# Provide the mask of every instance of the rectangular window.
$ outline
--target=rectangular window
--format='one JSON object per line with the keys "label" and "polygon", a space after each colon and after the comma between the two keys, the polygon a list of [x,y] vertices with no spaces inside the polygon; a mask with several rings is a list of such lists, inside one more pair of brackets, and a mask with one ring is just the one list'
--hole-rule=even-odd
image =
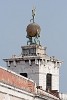
{"label": "rectangular window", "polygon": [[27,74],[28,73],[21,73],[19,74],[25,77],[28,77]]}
{"label": "rectangular window", "polygon": [[46,90],[51,90],[52,84],[52,74],[50,74],[48,73],[46,77]]}

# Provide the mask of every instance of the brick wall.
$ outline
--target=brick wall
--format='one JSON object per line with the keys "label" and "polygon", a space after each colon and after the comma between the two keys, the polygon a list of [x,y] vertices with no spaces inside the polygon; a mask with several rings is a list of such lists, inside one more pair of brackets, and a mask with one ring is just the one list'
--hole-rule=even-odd
{"label": "brick wall", "polygon": [[19,88],[19,89],[23,89],[29,92],[35,92],[35,83],[30,80],[25,78],[22,76],[22,77],[19,75],[17,75],[7,70],[0,68],[0,81],[9,85]]}

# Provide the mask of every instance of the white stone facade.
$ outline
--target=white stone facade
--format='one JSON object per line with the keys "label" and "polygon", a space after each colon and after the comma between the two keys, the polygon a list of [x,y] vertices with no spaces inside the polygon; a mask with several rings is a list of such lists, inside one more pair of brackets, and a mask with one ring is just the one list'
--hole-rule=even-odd
{"label": "white stone facade", "polygon": [[60,93],[59,96],[61,99],[62,100],[67,100],[67,94]]}
{"label": "white stone facade", "polygon": [[44,92],[45,95],[43,95],[42,96],[41,91],[38,90],[38,92],[37,90],[35,94],[30,93],[20,89],[13,87],[10,86],[2,83],[0,81],[0,100],[58,100],[60,99],[48,93]]}
{"label": "white stone facade", "polygon": [[47,86],[45,85],[47,84],[46,81],[47,79],[46,78],[47,74],[51,74],[52,75],[51,82],[51,90],[58,90],[59,92],[59,68],[61,64],[61,61],[58,60],[53,57],[49,57],[46,53],[46,46],[45,48],[41,46],[35,45],[31,45],[27,46],[23,46],[22,48],[22,52],[21,56],[18,57],[14,56],[12,58],[8,59],[4,59],[7,63],[8,69],[12,70],[13,71],[14,71],[19,74],[22,73],[27,73],[27,77],[35,81],[37,86],[39,86],[43,89],[46,90]]}

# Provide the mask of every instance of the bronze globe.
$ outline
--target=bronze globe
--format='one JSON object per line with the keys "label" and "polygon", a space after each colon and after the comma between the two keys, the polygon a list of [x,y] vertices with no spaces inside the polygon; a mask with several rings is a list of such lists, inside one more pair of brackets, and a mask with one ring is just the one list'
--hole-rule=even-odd
{"label": "bronze globe", "polygon": [[32,23],[28,25],[26,30],[27,32],[27,36],[30,37],[34,37],[40,34],[41,29],[39,25],[35,23]]}

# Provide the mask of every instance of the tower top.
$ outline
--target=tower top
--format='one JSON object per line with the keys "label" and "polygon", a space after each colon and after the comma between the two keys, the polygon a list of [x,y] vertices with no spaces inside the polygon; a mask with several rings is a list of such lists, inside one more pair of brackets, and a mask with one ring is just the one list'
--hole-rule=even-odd
{"label": "tower top", "polygon": [[30,23],[33,19],[33,22],[28,25],[26,29],[27,35],[26,37],[30,40],[28,42],[27,40],[27,45],[30,44],[30,45],[33,44],[39,44],[40,46],[40,41],[39,40],[41,28],[40,27],[37,23],[34,22],[35,13],[35,9],[33,9],[32,12],[32,17],[33,17],[30,21]]}

